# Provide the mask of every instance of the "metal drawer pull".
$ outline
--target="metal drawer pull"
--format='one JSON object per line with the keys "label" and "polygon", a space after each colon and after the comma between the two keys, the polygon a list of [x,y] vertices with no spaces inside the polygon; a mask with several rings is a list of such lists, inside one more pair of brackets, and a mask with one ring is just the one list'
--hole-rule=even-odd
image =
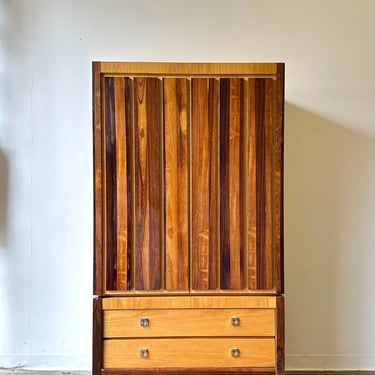
{"label": "metal drawer pull", "polygon": [[147,359],[149,357],[149,353],[148,349],[140,349],[140,358],[145,359]]}
{"label": "metal drawer pull", "polygon": [[231,355],[233,358],[237,358],[240,357],[240,350],[237,348],[232,348],[231,351]]}
{"label": "metal drawer pull", "polygon": [[140,326],[143,327],[149,327],[149,319],[147,318],[140,318]]}
{"label": "metal drawer pull", "polygon": [[236,327],[240,325],[240,318],[238,317],[231,317],[231,325]]}

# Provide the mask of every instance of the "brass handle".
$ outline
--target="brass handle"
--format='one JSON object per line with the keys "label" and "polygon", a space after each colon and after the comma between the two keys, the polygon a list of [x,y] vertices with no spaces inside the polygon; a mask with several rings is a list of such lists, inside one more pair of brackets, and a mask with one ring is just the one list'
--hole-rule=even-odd
{"label": "brass handle", "polygon": [[149,319],[147,318],[140,318],[140,326],[143,327],[149,327]]}
{"label": "brass handle", "polygon": [[149,357],[149,353],[148,349],[140,349],[140,358],[145,359],[147,359]]}
{"label": "brass handle", "polygon": [[231,317],[231,325],[236,327],[240,325],[240,318],[238,317]]}
{"label": "brass handle", "polygon": [[231,351],[231,355],[233,358],[237,358],[240,357],[240,350],[237,348],[232,348]]}

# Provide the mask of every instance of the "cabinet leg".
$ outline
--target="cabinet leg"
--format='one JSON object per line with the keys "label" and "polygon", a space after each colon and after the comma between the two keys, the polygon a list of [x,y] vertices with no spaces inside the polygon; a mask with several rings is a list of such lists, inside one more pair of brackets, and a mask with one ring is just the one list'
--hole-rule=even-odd
{"label": "cabinet leg", "polygon": [[93,304],[93,338],[92,367],[92,375],[100,375],[102,366],[102,298],[98,297],[94,297]]}

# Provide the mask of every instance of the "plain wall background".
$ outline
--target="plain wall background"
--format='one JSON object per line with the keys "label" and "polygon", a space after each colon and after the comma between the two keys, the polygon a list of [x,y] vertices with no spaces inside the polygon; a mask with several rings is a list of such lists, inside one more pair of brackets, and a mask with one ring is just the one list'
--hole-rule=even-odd
{"label": "plain wall background", "polygon": [[0,366],[21,366],[89,369],[91,352],[92,218],[92,163],[91,60],[171,61],[281,61],[286,63],[285,167],[285,270],[286,292],[286,348],[288,369],[375,369],[375,148],[375,0],[260,0],[256,1],[192,0],[105,0],[2,0],[0,8],[0,346]]}

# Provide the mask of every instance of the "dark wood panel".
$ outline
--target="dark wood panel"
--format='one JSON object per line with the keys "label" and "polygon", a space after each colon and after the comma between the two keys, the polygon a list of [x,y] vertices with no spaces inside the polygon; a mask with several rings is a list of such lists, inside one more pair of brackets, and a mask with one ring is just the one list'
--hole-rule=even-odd
{"label": "dark wood panel", "polygon": [[276,373],[275,368],[253,368],[249,367],[243,368],[237,367],[235,368],[176,368],[134,369],[103,369],[102,372],[103,375],[142,375],[151,374],[172,375],[176,374],[197,375],[212,375],[216,374],[225,375],[241,375],[245,374],[260,375],[275,375]]}
{"label": "dark wood panel", "polygon": [[284,293],[284,227],[283,218],[284,204],[283,181],[284,165],[283,167],[284,159],[283,151],[284,149],[284,70],[285,66],[282,62],[277,65],[277,86],[276,109],[275,138],[275,259],[275,267],[276,291],[281,294]]}
{"label": "dark wood panel", "polygon": [[237,78],[225,78],[220,80],[220,272],[220,287],[223,289],[241,289],[245,287],[244,272],[244,243],[243,239],[244,231],[243,183],[244,153],[244,80]]}
{"label": "dark wood panel", "polygon": [[104,80],[105,106],[104,122],[105,130],[105,139],[106,187],[106,290],[116,290],[117,272],[117,186],[116,163],[116,143],[115,104],[114,81],[114,77],[106,77]]}
{"label": "dark wood panel", "polygon": [[272,149],[273,145],[273,93],[274,81],[271,79],[255,79],[255,132],[256,164],[256,220],[257,284],[258,289],[273,289],[273,264],[274,260],[273,249],[273,201],[272,197],[273,191],[273,153]]}
{"label": "dark wood panel", "polygon": [[103,293],[103,184],[102,180],[103,172],[102,147],[102,127],[101,118],[102,114],[101,97],[101,84],[100,63],[92,63],[93,87],[93,137],[94,153],[93,157],[94,177],[94,278],[93,293],[99,295]]}
{"label": "dark wood panel", "polygon": [[135,289],[140,290],[157,290],[161,288],[161,221],[162,217],[161,208],[161,95],[161,81],[156,78],[134,78],[134,120],[135,142],[135,257]]}
{"label": "dark wood panel", "polygon": [[255,79],[248,79],[248,139],[247,139],[248,155],[247,198],[248,196],[247,205],[247,209],[248,249],[247,247],[248,255],[248,287],[251,291],[257,289],[257,221],[257,204],[256,181],[256,121],[255,112],[256,114],[255,105]]}
{"label": "dark wood panel", "polygon": [[285,371],[285,313],[284,296],[277,296],[276,301],[276,333],[276,359],[277,375],[283,375]]}
{"label": "dark wood panel", "polygon": [[92,344],[93,342],[92,353],[92,375],[100,375],[102,366],[102,336],[103,332],[102,319],[102,300],[99,296],[93,299],[93,339]]}
{"label": "dark wood panel", "polygon": [[192,115],[191,124],[191,154],[192,172],[191,176],[192,208],[191,218],[192,222],[191,238],[192,244],[191,252],[192,260],[192,288],[198,290],[216,289],[218,285],[217,264],[218,258],[218,227],[217,223],[218,215],[218,170],[217,166],[218,144],[218,81],[215,79],[193,78],[191,82],[192,97],[191,110]]}
{"label": "dark wood panel", "polygon": [[165,191],[165,288],[168,290],[187,290],[189,286],[188,222],[189,222],[188,162],[189,150],[188,138],[189,92],[189,83],[187,79],[183,78],[166,78],[164,81],[164,134]]}

